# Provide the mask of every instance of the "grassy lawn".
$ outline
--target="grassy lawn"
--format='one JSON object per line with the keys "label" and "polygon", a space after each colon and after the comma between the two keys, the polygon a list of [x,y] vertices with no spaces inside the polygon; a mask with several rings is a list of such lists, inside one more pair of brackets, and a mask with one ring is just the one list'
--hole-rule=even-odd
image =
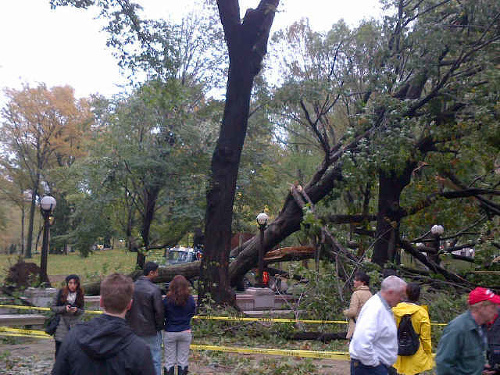
{"label": "grassy lawn", "polygon": [[[79,253],[69,253],[68,255],[48,254],[48,276],[59,275],[78,274],[84,282],[96,280],[103,276],[116,272],[127,274],[134,270],[136,261],[136,254],[129,252],[124,249],[112,249],[114,250],[98,251],[91,254],[86,258],[80,257]],[[18,255],[10,255],[0,254],[0,282],[6,277],[8,269],[11,265],[15,264],[17,260]],[[162,264],[162,251],[159,250],[148,255],[146,261],[152,260]],[[26,259],[27,262],[33,262],[40,266],[40,254],[35,254],[32,259]]]}

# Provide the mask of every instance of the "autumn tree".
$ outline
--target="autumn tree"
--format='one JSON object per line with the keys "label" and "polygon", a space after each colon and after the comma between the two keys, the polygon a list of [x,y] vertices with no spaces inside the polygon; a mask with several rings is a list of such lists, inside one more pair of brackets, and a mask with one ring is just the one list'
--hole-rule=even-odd
{"label": "autumn tree", "polygon": [[27,86],[20,90],[6,89],[6,95],[9,101],[2,111],[2,127],[3,161],[11,167],[24,170],[29,179],[27,187],[30,191],[31,199],[25,257],[31,257],[35,211],[39,196],[49,191],[49,187],[47,177],[49,169],[63,162],[69,163],[82,151],[78,149],[76,138],[81,135],[80,131],[91,125],[93,118],[87,101],[83,99],[77,100],[74,96],[74,91],[70,86],[48,88],[42,84],[35,88]]}

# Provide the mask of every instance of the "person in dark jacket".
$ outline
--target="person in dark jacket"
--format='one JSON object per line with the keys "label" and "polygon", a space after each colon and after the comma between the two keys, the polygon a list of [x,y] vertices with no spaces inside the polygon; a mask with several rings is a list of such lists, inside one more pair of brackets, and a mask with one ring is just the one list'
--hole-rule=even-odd
{"label": "person in dark jacket", "polygon": [[492,322],[487,323],[488,354],[488,363],[490,367],[489,372],[486,372],[486,374],[496,375],[500,375],[500,306],[497,311],[497,314]]}
{"label": "person in dark jacket", "polygon": [[188,361],[190,344],[192,339],[191,326],[191,320],[195,313],[196,307],[194,299],[190,294],[189,283],[183,275],[176,275],[170,283],[167,295],[163,302],[165,310],[165,332],[164,339],[165,361],[165,375],[174,375],[174,368],[177,363],[178,367],[178,375],[186,375],[188,372]]}
{"label": "person in dark jacket", "polygon": [[145,276],[141,276],[134,284],[134,293],[132,306],[126,317],[127,321],[135,334],[142,338],[150,348],[157,375],[161,375],[161,349],[164,312],[161,289],[152,282],[158,275],[158,265],[154,262],[147,262],[144,266],[143,272]]}
{"label": "person in dark jacket", "polygon": [[486,332],[484,331],[482,326],[491,321],[497,313],[500,302],[500,296],[494,294],[491,290],[480,287],[478,287],[470,292],[468,301],[469,305],[469,310],[456,318],[449,323],[444,330],[438,345],[436,356],[436,371],[437,375],[482,375],[485,368],[485,363],[487,344]]}
{"label": "person in dark jacket", "polygon": [[80,280],[78,275],[73,274],[66,276],[66,286],[59,290],[53,301],[51,308],[52,311],[60,316],[58,325],[54,335],[55,343],[55,357],[57,357],[60,347],[71,327],[78,323],[84,311],[84,293],[80,285]]}
{"label": "person in dark jacket", "polygon": [[126,322],[125,318],[126,312],[131,308],[134,285],[130,277],[119,274],[112,274],[104,279],[101,283],[100,292],[100,305],[105,313],[87,322],[78,324],[72,328],[61,346],[56,362],[52,370],[52,375],[88,375],[92,374],[107,375],[154,375],[155,371],[150,350],[143,340],[136,336]]}

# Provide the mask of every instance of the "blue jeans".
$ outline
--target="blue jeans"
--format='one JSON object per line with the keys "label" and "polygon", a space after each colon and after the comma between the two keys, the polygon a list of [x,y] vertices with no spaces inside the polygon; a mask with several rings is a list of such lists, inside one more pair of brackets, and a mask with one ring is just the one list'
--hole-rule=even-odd
{"label": "blue jeans", "polygon": [[140,336],[141,339],[149,346],[152,356],[154,367],[155,367],[156,375],[161,375],[162,361],[161,355],[162,355],[161,345],[162,343],[162,332],[158,330],[157,335],[153,336]]}
{"label": "blue jeans", "polygon": [[389,375],[388,370],[386,366],[382,364],[380,364],[377,366],[367,366],[362,364],[359,360],[351,359],[351,373],[355,375]]}

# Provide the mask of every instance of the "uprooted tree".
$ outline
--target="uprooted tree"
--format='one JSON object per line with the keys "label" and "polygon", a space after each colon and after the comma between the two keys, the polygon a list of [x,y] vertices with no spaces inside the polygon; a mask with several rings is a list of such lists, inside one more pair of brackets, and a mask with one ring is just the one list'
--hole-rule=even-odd
{"label": "uprooted tree", "polygon": [[[498,201],[498,175],[495,162],[498,154],[498,59],[494,48],[500,38],[498,24],[500,5],[495,1],[398,1],[386,1],[390,13],[383,22],[369,21],[352,30],[340,22],[325,36],[312,32],[307,25],[297,25],[281,37],[287,53],[283,53],[283,84],[270,95],[270,101],[264,105],[253,102],[254,107],[268,110],[286,144],[302,144],[322,157],[317,169],[308,180],[302,172],[297,184],[292,184],[280,212],[264,232],[265,252],[301,228],[305,211],[312,210],[320,223],[322,241],[329,245],[325,255],[338,262],[350,262],[356,265],[364,259],[368,245],[354,253],[343,245],[347,237],[331,230],[335,226],[349,225],[349,236],[373,244],[372,262],[382,265],[393,261],[402,247],[432,270],[453,281],[462,282],[461,278],[447,271],[415,245],[423,229],[437,219],[448,221],[456,230],[448,237],[455,243],[445,248],[451,250],[470,240],[471,233],[459,228],[473,228],[473,236],[491,236],[487,232],[500,212]],[[256,265],[259,242],[255,238],[246,242],[233,262],[229,263],[229,247],[232,207],[241,151],[245,137],[253,82],[265,53],[269,31],[279,1],[261,1],[257,9],[248,11],[244,19],[240,21],[238,0],[217,2],[229,52],[230,66],[224,117],[217,146],[213,156],[205,222],[206,254],[202,265],[200,295],[208,293],[219,303],[235,303],[231,288],[248,270]],[[452,215],[449,201],[459,202],[463,214]],[[197,264],[185,266],[196,270]],[[431,247],[423,246],[429,255]],[[162,271],[170,274],[175,268]]]}

